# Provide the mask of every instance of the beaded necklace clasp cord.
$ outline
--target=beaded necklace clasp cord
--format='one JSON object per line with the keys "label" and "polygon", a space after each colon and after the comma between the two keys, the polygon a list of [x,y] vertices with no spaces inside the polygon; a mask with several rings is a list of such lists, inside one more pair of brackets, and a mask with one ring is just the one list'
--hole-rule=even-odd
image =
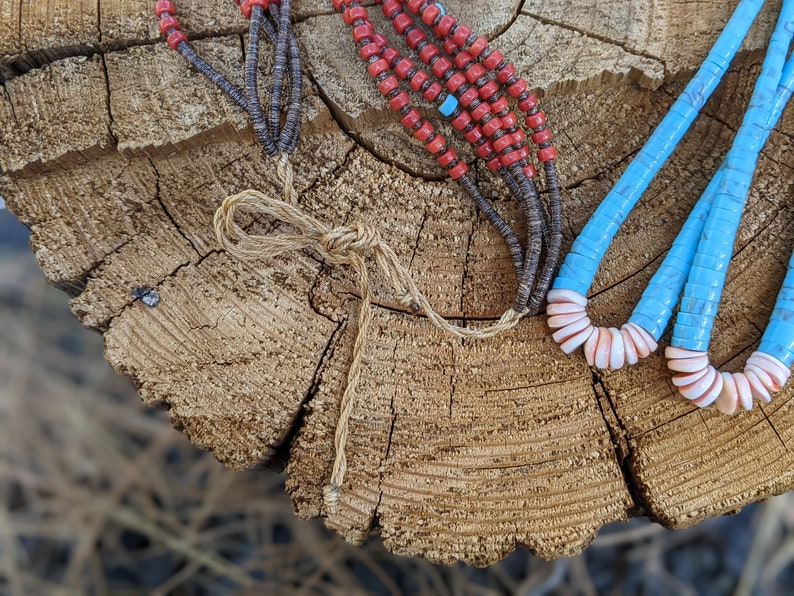
{"label": "beaded necklace clasp cord", "polygon": [[695,118],[728,67],[763,4],[763,0],[742,0],[700,69],[632,163],[598,208],[572,246],[548,295],[548,324],[554,331],[553,337],[567,354],[582,346],[588,363],[599,368],[619,369],[653,353],[680,300],[670,348],[665,349],[669,368],[677,373],[672,380],[683,396],[702,408],[713,403],[724,413],[734,413],[739,405],[749,410],[754,399],[769,401],[771,392],[780,390],[788,378],[794,357],[794,305],[792,298],[794,254],[759,349],[749,358],[743,373],[718,373],[708,362],[707,350],[739,222],[760,151],[794,90],[794,58],[787,58],[794,28],[794,0],[785,0],[745,117],[725,160],[695,206],[660,267],[647,286],[629,321],[619,329],[594,327],[586,313],[587,294],[599,264],[618,229]]}

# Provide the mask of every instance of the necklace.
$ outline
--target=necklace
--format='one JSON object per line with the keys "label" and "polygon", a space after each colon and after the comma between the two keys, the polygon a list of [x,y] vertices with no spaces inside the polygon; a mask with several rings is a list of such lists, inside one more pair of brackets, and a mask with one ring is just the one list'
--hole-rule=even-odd
{"label": "necklace", "polygon": [[677,373],[672,382],[699,407],[716,402],[721,411],[732,414],[739,402],[748,410],[752,405],[752,396],[768,402],[770,391],[778,391],[787,380],[794,353],[794,327],[786,328],[786,319],[793,316],[791,294],[793,278],[791,262],[769,325],[758,351],[751,356],[743,374],[718,373],[708,364],[707,347],[744,202],[751,182],[757,156],[790,96],[794,84],[792,59],[784,65],[790,42],[794,2],[785,0],[750,107],[729,154],[694,208],[656,274],[649,283],[627,324],[619,328],[594,328],[586,313],[586,294],[608,246],[619,227],[686,130],[723,75],[764,1],[742,0],[698,72],[575,241],[548,296],[549,326],[555,330],[553,337],[567,354],[582,345],[589,365],[617,369],[635,363],[655,350],[683,291],[671,347],[667,349],[668,366]]}
{"label": "necklace", "polygon": [[[518,281],[513,310],[523,314],[536,314],[550,284],[559,254],[562,235],[561,226],[560,190],[555,167],[556,152],[544,112],[539,109],[537,97],[529,92],[527,82],[516,74],[516,69],[499,51],[491,48],[485,38],[476,36],[469,27],[458,23],[439,3],[425,0],[381,0],[377,2],[397,33],[403,35],[408,46],[431,71],[425,71],[390,45],[386,37],[376,30],[359,0],[333,0],[334,6],[351,29],[361,57],[391,108],[400,114],[402,123],[448,171],[451,178],[457,180],[504,239],[511,253]],[[483,195],[468,173],[468,167],[429,121],[411,106],[408,94],[399,88],[401,79],[426,100],[436,105],[437,109],[473,146],[477,155],[486,162],[488,169],[500,176],[519,205],[527,227],[526,249],[522,248],[517,235]],[[508,97],[514,98],[531,132],[531,139],[538,147],[536,157],[543,166],[549,195],[547,207],[542,204],[535,181],[536,172],[515,112],[510,109]],[[441,45],[442,49],[430,41],[428,33],[410,15],[416,16]]]}

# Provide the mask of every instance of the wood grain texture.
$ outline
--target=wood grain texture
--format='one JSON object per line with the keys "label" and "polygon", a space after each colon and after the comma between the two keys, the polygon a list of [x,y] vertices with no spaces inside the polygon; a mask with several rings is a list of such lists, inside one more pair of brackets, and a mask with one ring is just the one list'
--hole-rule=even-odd
{"label": "wood grain texture", "polygon": [[[731,418],[696,409],[675,395],[662,359],[656,355],[632,370],[601,372],[589,369],[580,354],[565,357],[551,340],[542,315],[524,321],[512,332],[487,341],[455,340],[404,310],[381,277],[373,275],[376,317],[369,330],[347,451],[349,466],[339,504],[327,509],[321,496],[333,462],[333,435],[357,329],[358,284],[349,270],[327,267],[311,251],[244,266],[221,251],[211,230],[212,214],[225,196],[250,188],[279,193],[274,164],[260,149],[244,114],[161,42],[148,0],[120,0],[92,3],[0,4],[0,195],[32,232],[32,245],[47,279],[69,293],[73,310],[84,324],[103,333],[112,366],[133,378],[147,403],[165,403],[176,426],[234,470],[286,463],[288,488],[299,516],[325,516],[327,524],[355,543],[376,529],[392,551],[442,561],[488,565],[522,544],[548,558],[575,554],[608,522],[644,513],[670,527],[683,527],[791,488],[794,478],[792,389],[779,393],[771,404]],[[296,29],[305,65],[304,127],[294,164],[301,208],[336,226],[358,220],[377,226],[440,313],[475,327],[498,316],[512,300],[513,272],[503,242],[416,142],[408,138],[368,79],[340,19],[325,0],[295,0]],[[562,157],[566,247],[654,128],[724,24],[734,3],[667,0],[499,0],[486,4],[448,0],[447,8],[485,34],[512,58],[543,98]],[[686,139],[622,228],[592,286],[592,313],[598,324],[613,325],[625,319],[729,145],[759,69],[761,48],[779,2],[772,2],[754,28],[745,49]],[[713,361],[726,370],[737,370],[758,343],[791,249],[794,111],[788,109],[763,153],[741,229],[715,334]],[[246,24],[230,1],[179,1],[180,19],[202,55],[239,83]],[[509,221],[519,218],[501,183],[477,166],[479,184]],[[131,295],[138,285],[157,290],[161,303],[151,308]],[[245,223],[256,232],[278,231],[275,222],[252,219]]]}

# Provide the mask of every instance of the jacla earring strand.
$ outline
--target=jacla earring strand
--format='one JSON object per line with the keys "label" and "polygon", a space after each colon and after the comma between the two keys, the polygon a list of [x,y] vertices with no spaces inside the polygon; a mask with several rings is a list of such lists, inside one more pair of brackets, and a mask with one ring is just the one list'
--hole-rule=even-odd
{"label": "jacla earring strand", "polygon": [[734,143],[726,158],[721,180],[698,243],[674,327],[670,346],[665,351],[668,367],[677,374],[672,379],[681,394],[701,408],[717,402],[717,408],[726,413],[734,413],[739,403],[749,411],[753,398],[766,402],[770,401],[772,392],[779,391],[789,378],[791,365],[794,360],[794,288],[793,256],[769,322],[758,349],[748,359],[743,371],[739,373],[718,373],[708,360],[708,347],[738,228],[759,152],[790,96],[794,81],[794,56],[786,61],[794,30],[794,0],[784,0],[779,19],[773,35],[747,111]]}
{"label": "jacla earring strand", "polygon": [[[587,294],[599,265],[620,226],[688,129],[726,71],[763,4],[763,0],[742,0],[739,4],[702,65],[621,177],[598,207],[574,242],[547,296],[548,325],[554,330],[553,337],[567,354],[584,345],[587,362],[600,368],[620,368],[625,364],[633,364],[655,351],[683,286],[693,255],[691,241],[700,235],[710,199],[700,200],[627,323],[619,329],[594,327],[586,313]],[[714,189],[713,185],[703,196],[710,197]]]}

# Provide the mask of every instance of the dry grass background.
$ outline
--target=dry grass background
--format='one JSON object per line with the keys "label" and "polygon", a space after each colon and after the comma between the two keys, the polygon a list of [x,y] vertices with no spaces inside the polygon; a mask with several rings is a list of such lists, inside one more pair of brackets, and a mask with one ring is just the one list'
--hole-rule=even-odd
{"label": "dry grass background", "polygon": [[671,532],[643,519],[608,526],[582,555],[553,562],[542,561],[521,550],[487,569],[434,566],[426,561],[389,555],[375,537],[359,548],[348,545],[317,522],[308,523],[295,518],[280,475],[271,472],[231,473],[172,429],[164,412],[144,408],[128,381],[116,375],[103,360],[101,337],[83,329],[68,311],[66,295],[46,285],[27,246],[27,232],[8,212],[0,210],[0,595],[103,594],[419,594],[495,595],[500,594],[794,594],[794,495],[786,495],[746,509],[734,517],[711,519],[690,530]]}

